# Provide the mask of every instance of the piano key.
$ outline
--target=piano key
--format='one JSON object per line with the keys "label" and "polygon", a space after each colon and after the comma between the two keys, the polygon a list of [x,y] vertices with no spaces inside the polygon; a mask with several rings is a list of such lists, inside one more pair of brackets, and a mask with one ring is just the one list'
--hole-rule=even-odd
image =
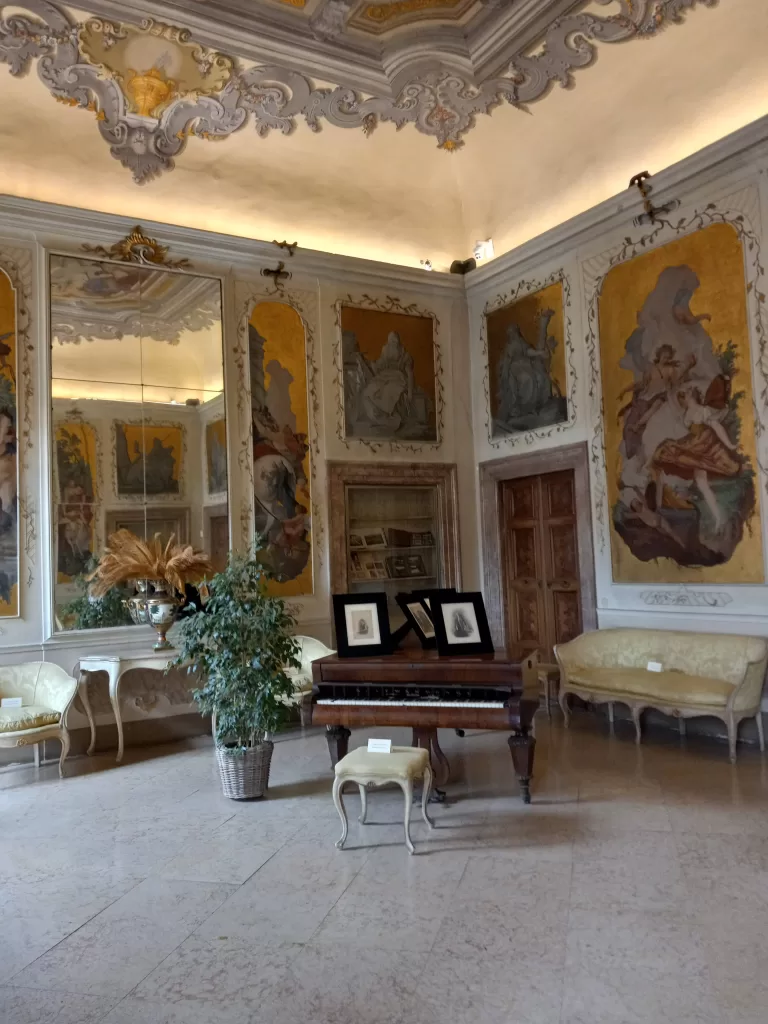
{"label": "piano key", "polygon": [[503,701],[472,702],[431,700],[427,699],[422,701],[345,699],[326,699],[320,698],[315,703],[321,705],[373,706],[394,707],[405,707],[428,708],[436,707],[453,708],[472,708],[487,709],[496,708],[500,709],[506,706]]}

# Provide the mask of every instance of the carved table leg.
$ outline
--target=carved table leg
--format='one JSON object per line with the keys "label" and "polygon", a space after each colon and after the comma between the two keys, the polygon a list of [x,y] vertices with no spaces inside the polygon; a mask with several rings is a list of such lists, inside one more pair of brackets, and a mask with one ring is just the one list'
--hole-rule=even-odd
{"label": "carved table leg", "polygon": [[119,688],[122,675],[117,664],[109,670],[109,697],[116,723],[118,738],[118,746],[116,760],[118,764],[122,762],[124,753],[124,735],[122,717],[121,713]]}
{"label": "carved table leg", "polygon": [[510,736],[508,740],[514,767],[520,785],[523,802],[527,804],[531,803],[530,788],[530,782],[533,770],[535,740],[530,734],[518,733]]}
{"label": "carved table leg", "polygon": [[342,759],[348,754],[348,744],[351,733],[349,729],[343,726],[326,726],[326,734],[332,769]]}
{"label": "carved table leg", "polygon": [[96,737],[95,723],[89,698],[88,685],[90,674],[86,671],[79,670],[78,677],[78,694],[89,724],[90,734],[90,740],[87,752],[88,756],[92,755],[95,749]]}

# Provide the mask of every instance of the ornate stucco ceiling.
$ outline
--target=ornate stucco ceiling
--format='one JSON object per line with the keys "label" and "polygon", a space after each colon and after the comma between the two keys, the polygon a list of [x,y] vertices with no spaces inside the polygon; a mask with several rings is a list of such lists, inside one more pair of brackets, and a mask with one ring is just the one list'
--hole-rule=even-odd
{"label": "ornate stucco ceiling", "polygon": [[171,168],[190,136],[217,141],[252,123],[262,137],[273,129],[290,134],[300,117],[315,131],[325,122],[370,133],[380,121],[413,126],[449,151],[459,147],[478,116],[505,102],[523,110],[548,93],[552,84],[569,85],[573,71],[593,63],[597,45],[649,38],[696,6],[713,6],[717,0],[435,0],[393,0],[378,4],[347,0],[90,0],[90,14],[74,12],[45,0],[24,0],[17,6],[0,5],[0,57],[17,76],[36,62],[39,77],[58,101],[93,111],[98,129],[116,157],[140,184]]}

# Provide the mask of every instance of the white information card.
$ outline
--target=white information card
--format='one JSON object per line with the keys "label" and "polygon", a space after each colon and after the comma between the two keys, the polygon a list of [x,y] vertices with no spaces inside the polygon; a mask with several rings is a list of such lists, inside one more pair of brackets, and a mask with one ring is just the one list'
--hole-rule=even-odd
{"label": "white information card", "polygon": [[391,753],[391,749],[392,743],[391,739],[379,739],[369,738],[367,748],[368,752]]}
{"label": "white information card", "polygon": [[0,699],[0,707],[4,707],[8,708],[15,707],[22,707],[22,697],[9,697]]}
{"label": "white information card", "polygon": [[662,663],[654,661],[649,661],[647,664],[647,671],[657,673],[661,673],[663,669]]}

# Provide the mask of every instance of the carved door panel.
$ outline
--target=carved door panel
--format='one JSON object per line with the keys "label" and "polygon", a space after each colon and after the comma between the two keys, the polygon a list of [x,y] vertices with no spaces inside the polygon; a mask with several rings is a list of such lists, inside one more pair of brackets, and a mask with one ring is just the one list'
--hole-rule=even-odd
{"label": "carved door panel", "polygon": [[541,477],[543,504],[542,526],[545,555],[546,589],[545,593],[549,646],[569,641],[582,632],[577,530],[573,471],[566,471]]}
{"label": "carved door panel", "polygon": [[545,646],[547,638],[545,615],[543,554],[539,526],[541,493],[537,478],[526,478],[504,484],[502,491],[503,554],[507,587],[508,636],[513,639],[515,651],[527,652]]}
{"label": "carved door panel", "polygon": [[582,631],[579,567],[573,471],[566,471],[504,482],[501,488],[501,517],[509,648],[514,654],[523,655],[536,648],[543,660],[552,661],[554,645],[571,639]]}

